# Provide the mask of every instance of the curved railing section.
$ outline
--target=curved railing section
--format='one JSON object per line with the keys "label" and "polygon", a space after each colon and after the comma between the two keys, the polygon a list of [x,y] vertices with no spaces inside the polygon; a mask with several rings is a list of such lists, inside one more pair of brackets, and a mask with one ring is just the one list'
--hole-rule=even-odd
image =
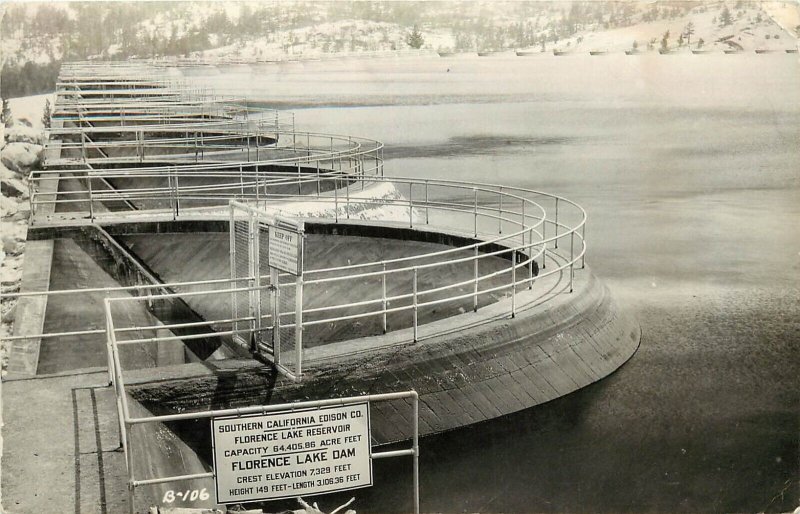
{"label": "curved railing section", "polygon": [[[362,224],[361,218],[350,215],[354,205],[361,207],[366,203],[372,211],[384,209],[385,215],[372,216],[381,226],[458,237],[458,246],[410,256],[327,268],[305,269],[303,275],[303,297],[326,298],[320,305],[303,305],[301,330],[311,338],[334,340],[385,333],[389,330],[410,329],[402,340],[415,340],[454,330],[453,325],[443,324],[424,326],[461,312],[478,311],[480,307],[496,303],[503,304],[494,313],[502,317],[515,316],[518,309],[537,304],[556,293],[573,290],[574,268],[585,265],[585,233],[586,213],[579,205],[565,198],[529,189],[478,183],[404,178],[366,178],[367,183],[388,183],[405,194],[399,197],[343,199],[348,203],[337,205],[337,199],[323,196],[312,198],[318,214],[306,220],[338,224]],[[291,198],[283,210],[269,199],[261,199],[261,207],[292,215]],[[280,312],[282,327],[292,327],[295,313],[290,310]],[[348,328],[344,335],[328,333],[332,324],[344,322]],[[359,298],[353,301],[349,295],[334,293],[359,290]],[[282,287],[297,287],[288,275]],[[469,321],[461,320],[458,330],[469,326]],[[533,291],[537,282],[542,286]]]}
{"label": "curved railing section", "polygon": [[[32,226],[130,223],[177,220],[228,220],[228,205],[233,199],[254,208],[304,219],[322,232],[337,227],[382,227],[388,235],[397,230],[399,237],[446,243],[434,251],[423,250],[407,257],[349,263],[345,266],[319,268],[309,263],[300,286],[287,282],[286,287],[302,287],[300,310],[279,309],[281,327],[297,326],[327,342],[408,329],[398,340],[415,340],[453,329],[440,320],[495,304],[492,316],[514,316],[519,308],[540,304],[555,294],[573,290],[574,267],[584,265],[586,212],[578,204],[559,196],[530,189],[472,182],[383,176],[383,143],[367,138],[296,131],[293,118],[274,110],[248,108],[242,101],[208,101],[208,97],[191,98],[182,90],[175,93],[177,100],[157,99],[137,104],[128,97],[138,90],[157,90],[156,78],[142,78],[143,88],[123,73],[98,80],[78,80],[76,71],[68,99],[79,98],[84,88],[106,84],[91,102],[59,110],[59,123],[50,133],[52,140],[59,140],[58,154],[47,157],[47,169],[30,174]],[[145,297],[177,295],[203,314],[208,335],[229,336],[239,332],[239,321],[200,297],[247,290],[254,277],[240,277],[124,287],[114,291],[136,291]],[[180,323],[118,328],[137,332],[181,328]],[[52,291],[30,295],[75,294],[79,291]],[[334,292],[364,291],[358,298]],[[264,313],[264,324],[276,323],[272,314]],[[347,330],[331,328],[346,324]]]}

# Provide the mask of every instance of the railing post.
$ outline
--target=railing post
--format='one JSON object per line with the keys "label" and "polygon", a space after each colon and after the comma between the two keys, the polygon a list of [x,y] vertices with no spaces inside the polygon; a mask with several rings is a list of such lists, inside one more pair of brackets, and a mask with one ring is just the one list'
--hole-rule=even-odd
{"label": "railing post", "polygon": [[425,180],[425,209],[426,225],[429,224],[429,194],[428,190],[429,182],[428,180]]}
{"label": "railing post", "polygon": [[131,446],[131,437],[130,433],[132,426],[125,421],[126,428],[125,435],[126,442],[125,449],[126,460],[128,467],[128,489],[129,511],[132,514],[136,513],[135,506],[135,490],[134,485],[133,454]]}
{"label": "railing post", "polygon": [[575,232],[574,229],[570,233],[570,279],[569,277],[570,283],[570,293],[573,292],[574,263],[573,251],[574,243],[574,236]]}
{"label": "railing post", "polygon": [[276,364],[282,364],[280,333],[281,328],[280,313],[280,294],[279,274],[276,268],[270,267],[270,283],[271,287],[270,306],[270,313],[272,321],[272,343],[273,357]]}
{"label": "railing post", "polygon": [[498,221],[498,234],[502,234],[503,207],[503,197],[502,186],[500,186],[499,191],[499,198]]}
{"label": "railing post", "polygon": [[479,283],[478,279],[479,275],[479,271],[478,254],[479,252],[477,244],[474,248],[474,283],[473,306],[473,311],[477,313],[478,307],[478,297]]}
{"label": "railing post", "polygon": [[[89,198],[89,205],[90,221],[94,222],[93,195],[91,177],[88,170],[86,176],[87,186]],[[33,201],[31,199],[31,205],[33,205]]]}
{"label": "railing post", "polygon": [[533,240],[533,228],[531,228],[529,235],[529,250],[528,248],[529,261],[528,265],[529,269],[529,285],[528,289],[532,289],[533,285],[533,276],[534,278],[533,269],[534,260],[533,255],[533,247],[534,249]]}
{"label": "railing post", "polygon": [[175,219],[174,214],[175,209],[174,206],[174,197],[173,178],[172,173],[168,171],[167,174],[168,185],[169,203],[169,207],[172,212],[173,216],[173,220]]}
{"label": "railing post", "polygon": [[386,272],[386,264],[384,261],[382,264],[382,303],[382,330],[384,334],[387,332],[387,295]]}
{"label": "railing post", "polygon": [[174,183],[175,191],[174,195],[175,197],[175,211],[174,216],[176,220],[179,215],[180,203],[179,177],[178,173],[177,168],[174,168]]}
{"label": "railing post", "polygon": [[259,190],[260,188],[260,184],[259,169],[258,164],[255,164],[255,189],[256,203],[256,207],[258,207],[260,200],[260,194]]}
{"label": "railing post", "polygon": [[[107,301],[106,304],[105,310],[106,314],[106,340],[107,360],[108,382],[108,386],[115,386],[115,394],[116,392],[116,385],[114,381],[114,362],[112,353],[111,334],[114,325],[110,319],[110,308]],[[120,431],[120,446],[122,446],[122,434]]]}
{"label": "railing post", "polygon": [[585,260],[587,245],[586,247],[585,236],[586,221],[585,218],[582,227],[581,241],[582,243],[582,256],[581,269],[585,269]]}
{"label": "railing post", "polygon": [[514,318],[516,311],[516,273],[517,255],[516,250],[512,250],[511,257],[512,264],[511,273],[511,313],[511,317]]}
{"label": "railing post", "polygon": [[249,257],[248,262],[248,276],[250,277],[247,283],[247,287],[250,288],[247,293],[249,310],[248,315],[253,318],[250,327],[249,339],[251,351],[258,352],[258,339],[261,333],[261,325],[260,280],[259,245],[260,233],[258,221],[258,215],[254,210],[249,210],[247,228],[248,253]]}
{"label": "railing post", "polygon": [[116,384],[114,384],[114,388],[115,392],[118,415],[119,437],[119,448],[124,450],[126,434],[125,424],[123,418],[123,413],[122,400],[120,396],[120,392]]}
{"label": "railing post", "polygon": [[413,399],[413,466],[414,498],[414,514],[420,514],[419,481],[419,442],[419,398],[417,394],[414,394]]}
{"label": "railing post", "polygon": [[345,194],[346,192],[346,219],[350,219],[350,209],[349,190],[349,185],[350,183],[349,178],[349,174],[346,180]]}
{"label": "railing post", "polygon": [[413,228],[413,201],[412,197],[413,189],[413,183],[409,181],[409,222],[410,228]]}
{"label": "railing post", "polygon": [[555,203],[555,244],[554,246],[557,250],[558,246],[558,232],[559,228],[558,221],[559,216],[558,215],[558,200],[559,200],[556,196]]}
{"label": "railing post", "polygon": [[320,176],[320,162],[318,159],[316,162],[316,178],[317,197],[319,197],[321,193]]}
{"label": "railing post", "polygon": [[302,196],[302,192],[301,171],[301,165],[299,161],[298,160],[297,167],[297,172],[298,192],[298,196]]}
{"label": "railing post", "polygon": [[298,275],[296,279],[295,308],[295,344],[296,376],[299,381],[302,373],[303,336],[302,338],[303,329],[302,325],[303,321],[303,280],[302,275]]}
{"label": "railing post", "polygon": [[546,269],[546,253],[547,249],[546,236],[546,227],[547,219],[546,221],[546,214],[543,219],[542,226],[542,269]]}
{"label": "railing post", "polygon": [[338,223],[338,177],[334,177],[334,189],[335,211],[335,222]]}
{"label": "railing post", "polygon": [[242,197],[243,202],[244,200],[244,183],[243,170],[243,166],[241,163],[239,166],[240,178],[240,193]]}
{"label": "railing post", "polygon": [[37,194],[36,189],[34,186],[34,180],[32,174],[31,175],[28,182],[29,196],[29,203],[31,211],[31,223],[33,223],[33,218],[37,211],[37,202],[36,198]]}
{"label": "railing post", "polygon": [[144,131],[139,131],[138,134],[139,138],[140,158],[140,162],[144,162],[145,152],[144,142],[145,140],[144,135]]}
{"label": "railing post", "polygon": [[416,266],[413,269],[413,338],[414,342],[418,342],[418,274],[418,270]]}
{"label": "railing post", "polygon": [[477,239],[478,232],[477,223],[478,225],[477,219],[478,221],[478,214],[477,205],[478,193],[477,189],[473,189],[474,193],[474,235]]}
{"label": "railing post", "polygon": [[[235,227],[235,210],[233,205],[230,205],[229,238],[229,254],[230,270],[231,288],[234,289],[238,287],[238,283],[234,281],[237,277],[236,272],[236,250]],[[237,295],[234,291],[231,294],[231,319],[238,319]],[[240,322],[234,320],[232,326],[234,331],[238,331]],[[233,334],[234,341],[238,334],[238,333]]]}

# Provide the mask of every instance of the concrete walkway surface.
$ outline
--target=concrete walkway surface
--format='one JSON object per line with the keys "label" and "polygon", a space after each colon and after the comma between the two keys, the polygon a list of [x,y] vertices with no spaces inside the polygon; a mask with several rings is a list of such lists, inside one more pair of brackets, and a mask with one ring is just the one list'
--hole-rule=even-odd
{"label": "concrete walkway surface", "polygon": [[40,513],[111,513],[128,512],[124,453],[119,448],[119,433],[113,389],[106,386],[107,378],[105,371],[89,373],[5,381],[2,392],[4,454],[2,458],[2,509],[9,514]]}

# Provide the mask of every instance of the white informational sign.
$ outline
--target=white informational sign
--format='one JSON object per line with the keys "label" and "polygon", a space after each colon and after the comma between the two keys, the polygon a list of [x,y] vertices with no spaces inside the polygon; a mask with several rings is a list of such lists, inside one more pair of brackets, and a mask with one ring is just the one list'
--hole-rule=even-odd
{"label": "white informational sign", "polygon": [[296,276],[302,274],[302,235],[298,232],[279,228],[272,226],[269,229],[269,266],[276,268],[282,271],[290,273]]}
{"label": "white informational sign", "polygon": [[233,417],[213,418],[211,425],[217,502],[222,504],[281,499],[353,489],[372,485],[372,468],[369,411],[369,403],[364,402],[323,408]]}

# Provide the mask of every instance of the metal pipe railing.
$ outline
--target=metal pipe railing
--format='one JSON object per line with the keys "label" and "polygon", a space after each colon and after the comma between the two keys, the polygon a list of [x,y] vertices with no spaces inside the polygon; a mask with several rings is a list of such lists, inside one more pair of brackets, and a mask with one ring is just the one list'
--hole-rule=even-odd
{"label": "metal pipe railing", "polygon": [[[569,269],[569,288],[573,290],[575,261],[585,264],[585,213],[580,206],[562,197],[528,189],[458,181],[383,177],[383,145],[377,141],[349,136],[295,131],[293,115],[267,109],[254,110],[240,99],[221,100],[184,83],[144,73],[135,80],[125,79],[126,66],[117,67],[104,78],[91,63],[65,67],[56,104],[63,119],[81,126],[53,130],[50,135],[63,136],[61,151],[67,154],[79,152],[87,170],[48,169],[31,175],[31,201],[33,213],[45,207],[88,205],[89,221],[118,219],[121,214],[101,208],[104,202],[124,202],[138,211],[123,214],[127,221],[168,215],[173,219],[214,215],[210,210],[233,199],[255,201],[255,206],[298,201],[315,204],[320,217],[339,224],[341,218],[350,219],[353,205],[402,211],[408,227],[455,234],[475,241],[464,246],[414,256],[305,271],[302,288],[376,279],[381,281],[381,297],[306,309],[299,300],[297,329],[315,324],[380,315],[383,332],[387,331],[387,314],[412,310],[413,341],[418,339],[419,309],[472,297],[474,310],[478,310],[478,296],[510,289],[510,316],[517,312],[517,286],[532,287],[534,281]],[[419,286],[419,273],[472,262],[472,278],[456,279],[427,289]],[[40,192],[39,186],[58,179],[74,179],[86,184],[87,191]],[[350,191],[353,185],[365,186],[391,184],[397,194],[376,198]],[[411,292],[387,296],[387,288],[406,273],[412,274]],[[141,296],[142,301],[213,294],[210,290]],[[480,261],[510,256],[512,266],[493,271],[487,266],[481,275]],[[571,238],[568,260],[553,252],[565,236]],[[140,166],[94,170],[90,164],[125,164],[125,160],[136,161]],[[192,323],[193,327],[236,322],[244,318],[238,317]],[[545,273],[533,274],[536,258],[545,270],[548,254],[556,265]],[[462,222],[447,223],[446,219],[470,216],[471,231],[465,235]],[[219,283],[238,284],[233,279],[182,283],[200,287]],[[543,202],[555,203],[554,219],[549,218]],[[120,156],[113,153],[136,148],[136,156]],[[128,125],[102,126],[94,123],[123,122],[127,114]],[[519,266],[528,268],[527,277],[516,274]],[[259,142],[266,137],[276,142],[264,147]],[[106,133],[115,134],[116,140],[103,140]],[[70,158],[50,162],[75,164]],[[163,291],[157,285],[141,291]],[[277,321],[291,313],[277,312]],[[572,221],[563,224],[559,217],[568,216]],[[75,334],[99,333],[89,329]],[[547,237],[548,224],[555,235]],[[332,195],[323,187],[333,185]],[[339,311],[341,315],[319,316]],[[465,295],[460,289],[472,286]],[[137,71],[148,67],[136,64]],[[407,190],[407,198],[398,192]]]}
{"label": "metal pipe railing", "polygon": [[[516,251],[527,255],[522,265],[529,264],[529,276],[521,280],[514,278],[514,284],[531,286],[534,279],[532,261],[551,252],[545,248],[565,236],[573,239],[571,256],[567,264],[572,267],[577,259],[584,260],[585,244],[581,231],[578,235],[580,246],[577,256],[574,247],[575,232],[583,227],[585,213],[576,205],[581,221],[576,227],[530,214],[533,205],[544,213],[542,206],[523,196],[549,196],[539,192],[516,191],[512,188],[504,187],[503,194],[508,196],[502,207],[478,208],[479,219],[500,219],[505,226],[504,234],[491,237],[464,247],[450,248],[437,252],[370,263],[358,263],[346,266],[307,270],[304,279],[306,288],[328,283],[380,278],[382,285],[389,281],[391,276],[451,265],[473,262],[477,271],[479,261]],[[303,309],[304,315],[311,316],[306,323],[311,325],[375,315],[381,316],[383,325],[387,313],[402,311],[404,307],[389,307],[389,303],[403,301],[415,295],[403,294],[390,297],[384,293],[381,298],[356,302]],[[470,280],[460,280],[417,292],[417,309],[473,296],[476,301],[479,295],[503,289],[507,285],[487,290],[481,287],[481,283],[504,274],[509,270],[500,270],[491,273],[477,274]],[[474,214],[475,205],[430,200],[417,204],[428,212],[426,229],[437,226],[435,217],[431,219],[430,214],[439,210],[446,212],[459,211]],[[158,285],[147,285],[116,288],[117,291],[156,290],[167,287],[184,287],[231,283],[231,279],[210,280]],[[105,287],[84,290],[52,291],[48,293],[25,293],[3,294],[3,298],[95,292],[110,292]],[[456,289],[474,283],[474,290],[467,294],[426,301],[424,296]],[[358,309],[380,303],[382,309],[315,319],[323,311]],[[444,185],[460,189],[493,191],[488,187],[427,180],[425,184]],[[544,230],[538,241],[533,240],[544,223],[559,227],[558,236],[543,238]],[[47,337],[101,333],[96,330],[67,333],[13,336],[17,339],[27,339],[38,336]],[[142,298],[163,298],[209,293],[195,292],[166,295],[148,295]],[[392,205],[396,200],[379,200],[376,205]],[[454,254],[474,249],[475,255],[466,256]],[[508,225],[519,225],[519,230],[508,231]],[[559,272],[564,265],[550,270],[549,274]],[[499,249],[488,248],[493,244],[501,244]],[[519,208],[529,206],[524,215]],[[538,248],[536,255],[530,255],[533,248]],[[530,237],[525,242],[525,234]]]}
{"label": "metal pipe railing", "polygon": [[299,409],[319,408],[329,406],[344,405],[360,402],[375,402],[411,399],[413,412],[412,419],[412,448],[405,450],[396,450],[376,452],[370,444],[370,458],[375,459],[408,456],[413,457],[414,503],[415,514],[419,512],[419,441],[419,396],[415,391],[375,394],[353,397],[295,402],[288,404],[261,405],[252,407],[221,409],[199,412],[159,415],[133,418],[130,414],[122,367],[119,355],[119,345],[148,341],[117,341],[116,334],[118,330],[114,325],[111,303],[122,299],[107,299],[104,304],[107,324],[107,349],[109,365],[109,384],[113,387],[116,399],[121,447],[124,453],[128,478],[128,500],[129,512],[136,512],[135,501],[135,492],[137,487],[167,483],[181,482],[214,477],[215,471],[171,476],[136,479],[134,468],[134,453],[130,433],[134,425],[205,419],[228,416],[241,416],[251,414],[264,414]]}

